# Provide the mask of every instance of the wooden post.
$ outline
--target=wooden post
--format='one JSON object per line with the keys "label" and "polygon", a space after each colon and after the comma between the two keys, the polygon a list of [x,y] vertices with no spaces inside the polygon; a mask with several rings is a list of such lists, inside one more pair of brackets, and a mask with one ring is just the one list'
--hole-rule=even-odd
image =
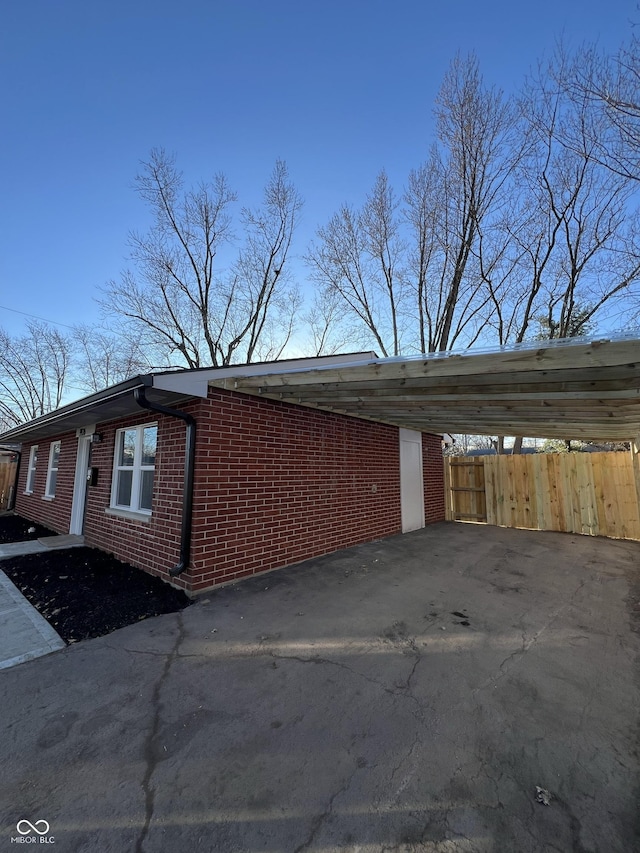
{"label": "wooden post", "polygon": [[640,519],[640,436],[638,436],[633,440],[631,442],[631,448],[633,473],[637,500],[638,516]]}

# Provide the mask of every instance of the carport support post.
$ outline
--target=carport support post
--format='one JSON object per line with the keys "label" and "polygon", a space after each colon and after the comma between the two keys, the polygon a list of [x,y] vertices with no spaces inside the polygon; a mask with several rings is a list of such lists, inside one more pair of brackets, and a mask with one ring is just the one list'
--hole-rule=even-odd
{"label": "carport support post", "polygon": [[633,440],[631,442],[631,450],[633,466],[633,472],[635,484],[639,519],[640,517],[640,436],[638,436]]}

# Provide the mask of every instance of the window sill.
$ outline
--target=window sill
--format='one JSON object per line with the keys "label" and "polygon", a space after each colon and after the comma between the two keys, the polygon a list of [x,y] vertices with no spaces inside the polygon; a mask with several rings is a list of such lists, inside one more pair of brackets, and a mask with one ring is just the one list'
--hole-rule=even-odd
{"label": "window sill", "polygon": [[151,520],[151,513],[147,513],[132,511],[119,508],[109,507],[104,510],[106,515],[147,523]]}
{"label": "window sill", "polygon": [[47,501],[52,501],[56,498],[55,497],[54,495],[44,495],[43,497],[42,495],[42,500]]}
{"label": "window sill", "polygon": [[24,490],[23,495],[27,496],[31,496],[33,495],[33,491],[25,491]]}

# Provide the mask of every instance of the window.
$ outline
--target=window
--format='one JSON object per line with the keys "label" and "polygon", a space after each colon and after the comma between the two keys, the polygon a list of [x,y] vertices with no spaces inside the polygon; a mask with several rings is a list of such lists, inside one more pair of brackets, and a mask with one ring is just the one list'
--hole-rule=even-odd
{"label": "window", "polygon": [[153,424],[117,430],[116,440],[111,502],[112,508],[120,508],[149,514],[151,512],[157,441],[157,425]]}
{"label": "window", "polygon": [[27,476],[27,481],[25,493],[32,494],[34,490],[35,484],[37,457],[38,445],[35,445],[30,448]]}
{"label": "window", "polygon": [[45,496],[51,498],[55,496],[61,443],[60,441],[51,442],[50,449]]}

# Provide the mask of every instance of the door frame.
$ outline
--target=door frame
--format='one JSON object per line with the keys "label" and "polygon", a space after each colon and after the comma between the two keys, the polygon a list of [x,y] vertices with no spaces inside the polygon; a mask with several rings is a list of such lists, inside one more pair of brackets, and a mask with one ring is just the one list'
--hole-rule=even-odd
{"label": "door frame", "polygon": [[87,488],[87,475],[90,459],[92,436],[94,429],[85,428],[84,434],[78,435],[78,441],[72,505],[70,520],[69,533],[73,535],[83,535]]}
{"label": "door frame", "polygon": [[[401,503],[401,521],[403,533],[423,528],[425,524],[425,510],[422,444],[422,432],[403,428],[399,428],[400,499]],[[417,448],[419,464],[415,464],[415,448]]]}

